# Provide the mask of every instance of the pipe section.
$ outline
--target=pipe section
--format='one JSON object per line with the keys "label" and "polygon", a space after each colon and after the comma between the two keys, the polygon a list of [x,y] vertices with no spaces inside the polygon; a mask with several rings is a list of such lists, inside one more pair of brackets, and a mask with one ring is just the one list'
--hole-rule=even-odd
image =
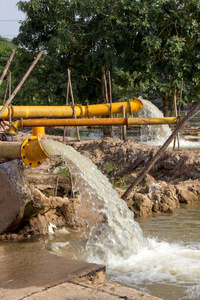
{"label": "pipe section", "polygon": [[[74,116],[73,107],[69,106],[11,106],[11,118],[16,119],[25,118],[23,119],[32,118],[73,118]],[[101,116],[110,115],[110,103],[100,104],[84,106],[79,105],[75,105],[75,109],[77,118],[97,116]],[[113,114],[122,114],[122,105],[126,106],[125,107],[126,113],[132,113],[136,112],[141,109],[142,109],[143,105],[139,99],[135,98],[134,101],[123,102],[113,103],[112,106]],[[0,119],[9,119],[9,108],[6,108],[0,117]],[[1,111],[2,106],[0,106]]]}
{"label": "pipe section", "polygon": [[0,158],[8,160],[21,159],[21,143],[17,142],[8,142],[4,141],[6,142],[0,142]]}
{"label": "pipe section", "polygon": [[[162,117],[164,118],[109,118],[87,119],[39,119],[21,120],[21,127],[38,127],[42,126],[46,127],[57,126],[107,126],[112,125],[116,126],[125,125],[129,126],[132,125],[148,125],[169,124],[177,124],[177,120],[179,120],[175,117],[170,117],[166,118]],[[17,124],[19,124],[18,121]]]}
{"label": "pipe section", "polygon": [[35,167],[39,166],[47,157],[49,157],[42,145],[40,135],[36,136],[32,136],[26,139],[23,143],[15,142],[0,142],[0,158],[8,160],[21,159],[22,159],[24,163],[28,166]]}

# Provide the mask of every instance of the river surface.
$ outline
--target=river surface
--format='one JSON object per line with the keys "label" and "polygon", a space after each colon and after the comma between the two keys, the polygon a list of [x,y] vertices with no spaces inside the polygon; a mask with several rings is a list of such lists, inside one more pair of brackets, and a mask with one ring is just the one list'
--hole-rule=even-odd
{"label": "river surface", "polygon": [[[151,250],[145,251],[139,255],[134,262],[127,261],[127,265],[123,260],[123,265],[115,267],[107,265],[107,281],[114,281],[126,286],[128,286],[161,298],[167,300],[191,299],[200,300],[200,273],[199,264],[200,256],[199,252],[200,248],[200,204],[197,204],[195,207],[178,209],[176,213],[156,216],[137,220],[145,236],[155,242]],[[69,259],[82,259],[84,250],[86,244],[85,233],[75,232],[77,233],[69,232],[68,233],[55,235],[46,240],[46,247],[55,254],[63,256]]]}
{"label": "river surface", "polygon": [[[126,286],[128,286],[161,298],[167,300],[187,300],[189,299],[200,300],[200,271],[199,267],[200,253],[200,237],[199,233],[200,229],[200,204],[192,208],[184,208],[180,209],[175,213],[156,216],[143,219],[138,219],[139,224],[143,231],[144,235],[152,240],[152,249],[146,250],[141,253],[132,261],[122,261],[122,265],[113,262],[112,266],[107,265],[107,281],[114,281]],[[85,233],[75,232],[68,232],[68,234],[61,234],[53,236],[46,241],[46,247],[55,254],[63,256],[69,259],[82,259],[84,250],[86,244]]]}

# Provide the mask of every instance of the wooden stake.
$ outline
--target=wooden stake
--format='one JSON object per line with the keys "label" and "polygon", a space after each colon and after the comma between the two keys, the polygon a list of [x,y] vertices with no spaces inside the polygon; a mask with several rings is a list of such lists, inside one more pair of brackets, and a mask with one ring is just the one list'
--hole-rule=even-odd
{"label": "wooden stake", "polygon": [[[72,86],[71,82],[71,78],[70,74],[71,72],[68,68],[68,70],[69,86],[72,100],[73,110],[74,117],[75,119],[77,118],[76,115],[75,105],[74,100]],[[80,137],[78,125],[77,127],[76,125],[77,138],[80,142]]]}
{"label": "wooden stake", "polygon": [[122,196],[122,200],[123,198],[125,200],[133,190],[141,181],[144,177],[149,171],[152,167],[162,155],[163,154],[165,150],[177,134],[180,130],[185,124],[195,113],[200,105],[200,101],[199,99],[193,107],[192,107],[190,111],[181,122],[175,129],[174,131],[155,155],[149,162],[143,170],[142,170],[134,181]]}
{"label": "wooden stake", "polygon": [[105,91],[106,99],[106,103],[108,103],[108,97],[107,84],[105,72],[104,73],[103,75],[104,77]]}
{"label": "wooden stake", "polygon": [[[109,88],[110,102],[110,117],[113,118],[112,102],[112,89],[111,78],[110,71],[108,72],[109,76]],[[111,134],[110,132],[112,139],[113,137],[113,126],[111,126],[110,128],[111,130]]]}
{"label": "wooden stake", "polygon": [[[66,100],[66,107],[68,105],[69,91],[69,76],[68,79],[67,87]],[[63,142],[65,142],[66,126],[65,128],[64,126],[63,138]]]}
{"label": "wooden stake", "polygon": [[9,60],[8,60],[3,72],[2,73],[0,79],[0,86],[4,78],[7,73],[7,71],[15,54],[15,50],[14,52],[13,50],[10,56]]}
{"label": "wooden stake", "polygon": [[6,102],[5,104],[0,111],[0,117],[2,114],[11,102],[12,100],[20,89],[23,84],[33,69],[37,63],[38,61],[41,57],[44,51],[42,51],[44,50],[40,51],[36,58],[24,76],[14,91]]}
{"label": "wooden stake", "polygon": [[[175,115],[177,118],[177,108],[176,93],[176,86],[174,89],[174,96],[173,103],[175,111]],[[174,140],[173,149],[175,149],[176,143],[176,139],[178,136],[177,137],[175,136]]]}
{"label": "wooden stake", "polygon": [[[123,125],[122,128],[122,137],[125,142],[126,139],[126,125]],[[126,116],[125,110],[125,106],[123,104],[122,107],[122,117],[125,118]]]}

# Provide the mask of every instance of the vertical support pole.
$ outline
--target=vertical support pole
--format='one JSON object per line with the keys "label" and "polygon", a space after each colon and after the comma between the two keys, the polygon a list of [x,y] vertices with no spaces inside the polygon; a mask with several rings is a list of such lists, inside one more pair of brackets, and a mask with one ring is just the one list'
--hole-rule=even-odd
{"label": "vertical support pole", "polygon": [[[126,125],[123,125],[122,128],[122,137],[125,142],[126,139]],[[122,117],[125,118],[126,116],[125,110],[125,106],[123,104],[122,107]]]}
{"label": "vertical support pole", "polygon": [[[176,86],[174,89],[174,97],[173,101],[175,113],[176,118],[177,116],[177,108],[176,93]],[[177,136],[175,136],[173,146],[173,151],[175,148],[176,144],[176,140]]]}
{"label": "vertical support pole", "polygon": [[108,95],[107,84],[105,72],[104,73],[103,77],[104,76],[105,92],[106,98],[106,103],[108,103]]}
{"label": "vertical support pole", "polygon": [[[9,98],[11,95],[11,73],[10,71],[8,79],[9,85]],[[9,125],[11,126],[12,121],[11,116],[11,104],[9,104]]]}
{"label": "vertical support pole", "polygon": [[[67,86],[66,101],[66,107],[68,105],[69,91],[69,76],[68,79]],[[66,127],[64,127],[63,136],[63,143],[65,143],[65,137],[66,131]]]}
{"label": "vertical support pole", "polygon": [[[72,87],[71,80],[71,76],[70,74],[71,72],[68,68],[68,70],[69,86],[72,100],[73,110],[74,117],[75,119],[77,118],[76,115],[74,100]],[[77,127],[76,125],[77,138],[80,142],[80,137],[78,125]]]}
{"label": "vertical support pole", "polygon": [[[109,88],[110,102],[110,117],[113,118],[113,114],[112,103],[112,88],[111,79],[110,70],[108,74],[109,74]],[[113,127],[112,124],[110,128],[111,132],[110,132],[112,139],[113,137]]]}

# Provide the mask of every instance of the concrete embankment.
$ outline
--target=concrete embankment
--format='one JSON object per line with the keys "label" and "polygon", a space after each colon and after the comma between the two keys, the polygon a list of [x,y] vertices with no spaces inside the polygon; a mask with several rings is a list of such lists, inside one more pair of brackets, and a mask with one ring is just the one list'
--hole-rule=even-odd
{"label": "concrete embankment", "polygon": [[41,241],[26,242],[0,243],[0,298],[6,300],[17,300],[24,299],[39,300],[46,299],[50,300],[59,299],[106,299],[110,300],[112,299],[159,300],[159,298],[148,295],[130,288],[123,287],[114,283],[105,283],[105,266],[94,264],[89,264],[81,261],[71,261],[48,252],[44,247]]}

